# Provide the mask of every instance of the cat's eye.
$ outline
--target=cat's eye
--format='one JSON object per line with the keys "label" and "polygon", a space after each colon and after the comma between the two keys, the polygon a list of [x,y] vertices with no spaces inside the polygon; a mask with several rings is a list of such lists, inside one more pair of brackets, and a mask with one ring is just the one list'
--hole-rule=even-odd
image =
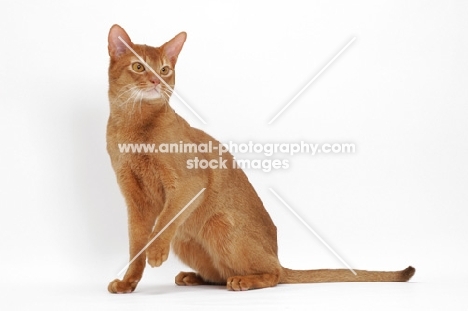
{"label": "cat's eye", "polygon": [[165,66],[161,68],[160,71],[161,75],[166,76],[164,75],[168,75],[171,71],[172,70],[169,66]]}
{"label": "cat's eye", "polygon": [[140,63],[138,62],[136,62],[132,64],[132,69],[137,72],[141,72],[145,71],[145,67]]}

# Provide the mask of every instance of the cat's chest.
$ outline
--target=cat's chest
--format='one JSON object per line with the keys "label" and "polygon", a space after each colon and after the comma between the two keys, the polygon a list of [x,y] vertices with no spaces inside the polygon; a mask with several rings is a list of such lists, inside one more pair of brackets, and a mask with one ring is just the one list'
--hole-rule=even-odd
{"label": "cat's chest", "polygon": [[132,189],[145,196],[153,197],[156,190],[164,188],[164,184],[162,176],[164,173],[164,169],[162,165],[160,165],[156,159],[148,155],[130,155],[122,156],[111,158],[113,167],[119,184],[125,188]]}

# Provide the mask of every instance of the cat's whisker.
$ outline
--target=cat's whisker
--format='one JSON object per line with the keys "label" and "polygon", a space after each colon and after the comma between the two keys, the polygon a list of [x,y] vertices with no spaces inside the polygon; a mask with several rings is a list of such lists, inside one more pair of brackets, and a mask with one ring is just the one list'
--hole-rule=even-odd
{"label": "cat's whisker", "polygon": [[135,91],[135,89],[130,90],[132,91],[132,92],[125,102],[122,102],[121,106],[120,104],[120,107],[124,105],[125,105],[131,101],[129,100],[132,100],[135,95],[135,93],[138,91]]}
{"label": "cat's whisker", "polygon": [[162,98],[163,98],[166,104],[169,104],[169,101],[171,96],[173,92],[173,91],[166,88],[162,88],[161,91]]}
{"label": "cat's whisker", "polygon": [[[124,91],[119,93],[117,97],[118,100],[121,99],[122,96],[125,96],[123,95],[129,92],[132,92],[138,87],[136,86],[134,86]],[[121,103],[119,106],[122,106],[126,104],[132,97],[132,93],[128,99],[127,97],[127,100]],[[123,86],[122,89],[124,88]]]}
{"label": "cat's whisker", "polygon": [[[136,87],[137,89],[137,86],[133,86],[129,88],[127,87],[129,86],[125,86],[120,89],[118,95],[117,93],[117,98],[119,98],[128,92],[129,92],[135,89]],[[126,90],[122,91],[122,89],[123,89],[126,88]]]}
{"label": "cat's whisker", "polygon": [[161,88],[162,91],[168,94],[172,95],[174,91],[172,90],[174,89],[165,88]]}
{"label": "cat's whisker", "polygon": [[133,83],[130,83],[123,85],[119,88],[119,92],[123,90],[124,89],[128,89],[133,87],[134,85]]}
{"label": "cat's whisker", "polygon": [[166,104],[168,100],[168,96],[167,93],[163,90],[161,90],[160,94],[162,99],[165,101]]}
{"label": "cat's whisker", "polygon": [[132,95],[134,96],[132,96],[133,100],[131,112],[132,116],[133,115],[135,107],[136,101],[140,92],[142,91],[140,90],[135,91]]}
{"label": "cat's whisker", "polygon": [[142,113],[142,108],[141,110],[142,104],[143,94],[143,90],[141,90],[140,93],[139,107],[140,117]]}
{"label": "cat's whisker", "polygon": [[138,101],[139,101],[140,112],[141,114],[141,100],[143,96],[143,91],[145,91],[141,89],[137,91],[135,96],[134,99],[132,107],[132,114],[134,113],[135,107],[136,106]]}
{"label": "cat's whisker", "polygon": [[137,88],[133,88],[131,91],[131,93],[128,97],[126,101],[121,104],[120,106],[126,105],[133,99],[134,99],[138,91],[138,90],[135,89]]}
{"label": "cat's whisker", "polygon": [[131,98],[131,94],[130,97],[129,97],[124,101],[122,101],[119,105],[119,107],[121,107],[125,105],[125,107]]}

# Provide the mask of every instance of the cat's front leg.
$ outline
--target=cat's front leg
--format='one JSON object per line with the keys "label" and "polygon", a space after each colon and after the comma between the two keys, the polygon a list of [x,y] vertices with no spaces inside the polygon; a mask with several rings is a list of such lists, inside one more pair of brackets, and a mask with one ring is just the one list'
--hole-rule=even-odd
{"label": "cat's front leg", "polygon": [[141,279],[146,263],[146,255],[143,251],[136,259],[135,257],[146,245],[156,218],[157,212],[155,208],[148,202],[144,198],[143,194],[133,188],[131,191],[127,191],[123,190],[126,199],[128,208],[128,221],[130,256],[130,260],[135,259],[129,266],[122,280],[116,279],[111,282],[108,286],[108,291],[112,293],[128,293],[133,292]]}
{"label": "cat's front leg", "polygon": [[170,250],[170,240],[164,239],[165,240],[161,239],[162,240],[154,241],[148,248],[146,252],[148,263],[151,267],[158,267],[162,265],[162,263],[166,261],[168,257]]}
{"label": "cat's front leg", "polygon": [[184,194],[171,195],[158,218],[150,237],[150,241],[154,239],[147,249],[146,254],[148,262],[152,267],[157,267],[167,260],[170,250],[170,245],[173,238],[178,227],[183,224],[197,206],[200,204],[202,195],[200,191],[197,195],[196,191],[191,191],[185,191]]}
{"label": "cat's front leg", "polygon": [[[158,220],[148,240],[152,242],[146,250],[146,255],[148,263],[152,268],[161,266],[163,262],[167,260],[170,250],[170,244],[176,230],[180,223],[180,219],[173,219],[177,213],[174,208],[171,208],[172,204],[168,204],[163,210],[158,218]],[[169,227],[167,225],[170,223]],[[171,224],[171,220],[173,220]]]}

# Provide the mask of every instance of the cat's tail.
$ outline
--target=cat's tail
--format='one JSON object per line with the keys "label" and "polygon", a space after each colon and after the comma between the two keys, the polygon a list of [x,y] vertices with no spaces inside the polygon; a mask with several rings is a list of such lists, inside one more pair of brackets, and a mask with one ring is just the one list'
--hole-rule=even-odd
{"label": "cat's tail", "polygon": [[343,269],[299,270],[294,270],[286,268],[283,268],[283,273],[279,283],[281,284],[304,283],[342,282],[407,282],[415,273],[415,268],[411,266],[401,271],[377,271],[355,270],[356,274],[353,274],[351,270]]}

